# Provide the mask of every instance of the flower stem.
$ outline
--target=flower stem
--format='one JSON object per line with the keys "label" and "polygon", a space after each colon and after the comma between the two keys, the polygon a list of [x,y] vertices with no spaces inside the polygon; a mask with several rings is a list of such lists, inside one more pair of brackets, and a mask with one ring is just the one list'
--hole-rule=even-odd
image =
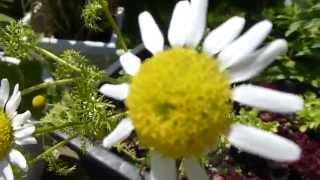
{"label": "flower stem", "polygon": [[83,122],[68,122],[61,125],[57,126],[56,126],[45,128],[37,128],[36,132],[34,134],[35,136],[39,136],[39,135],[51,133],[57,130],[61,130],[68,127],[84,124]]}
{"label": "flower stem", "polygon": [[63,146],[68,143],[68,142],[76,137],[76,135],[74,135],[60,142],[49,148],[45,151],[32,160],[31,159],[30,164],[33,164],[40,160],[47,155],[51,153],[58,148],[62,147]]}
{"label": "flower stem", "polygon": [[36,47],[36,51],[49,58],[59,63],[67,66],[71,69],[75,71],[80,73],[82,71],[79,68],[71,64],[70,64],[61,58],[52,53],[51,52],[39,47]]}
{"label": "flower stem", "polygon": [[71,84],[77,79],[73,79],[72,78],[68,79],[64,79],[51,82],[46,82],[39,84],[36,85],[25,89],[21,91],[21,95],[26,95],[33,92],[41,89],[46,88],[53,85],[64,85]]}
{"label": "flower stem", "polygon": [[118,36],[121,47],[126,51],[128,50],[127,46],[125,42],[121,32],[113,17],[112,16],[111,11],[110,13],[109,5],[107,1],[104,2],[106,3],[101,3],[105,6],[104,8],[104,12],[112,28],[117,35]]}
{"label": "flower stem", "polygon": [[[44,55],[45,56],[50,58],[55,61],[59,63],[67,66],[71,69],[79,73],[81,73],[81,69],[80,69],[77,67],[71,64],[70,64],[61,58],[50,52],[42,48],[36,47],[36,51]],[[108,82],[113,83],[117,83],[119,82],[115,79],[107,75],[105,75],[103,79],[107,81]]]}

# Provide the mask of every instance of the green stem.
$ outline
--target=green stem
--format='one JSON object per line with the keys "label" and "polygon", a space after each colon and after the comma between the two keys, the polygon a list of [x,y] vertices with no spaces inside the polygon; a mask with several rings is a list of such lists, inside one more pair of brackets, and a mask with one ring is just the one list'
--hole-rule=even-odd
{"label": "green stem", "polygon": [[21,91],[21,95],[25,95],[41,89],[46,88],[53,85],[65,85],[73,83],[76,79],[71,79],[71,78],[69,79],[64,79],[51,82],[46,82],[39,84],[36,85],[25,89]]}
{"label": "green stem", "polygon": [[75,66],[70,64],[64,60],[52,53],[42,48],[38,47],[36,47],[36,51],[53,60],[59,63],[67,66],[71,69],[75,71],[80,73],[82,71],[77,67]]}
{"label": "green stem", "polygon": [[[48,57],[59,63],[67,66],[73,70],[79,73],[81,73],[81,69],[80,69],[77,67],[68,63],[54,54],[44,49],[37,47],[36,46],[36,51],[46,56],[47,57]],[[102,78],[108,82],[113,83],[117,83],[119,82],[115,79],[107,75],[104,76],[106,77]]]}
{"label": "green stem", "polygon": [[128,112],[120,112],[122,113],[115,114],[109,117],[110,118],[117,119],[121,119],[127,116],[128,116]]}
{"label": "green stem", "polygon": [[107,1],[104,1],[106,2],[102,4],[105,6],[104,9],[105,14],[112,28],[117,35],[119,40],[120,44],[125,51],[128,51],[128,49],[125,42],[120,30],[113,17],[112,16],[111,11],[110,13],[109,5]]}
{"label": "green stem", "polygon": [[105,74],[103,78],[101,79],[109,83],[117,84],[120,82],[116,79],[111,77],[106,74]]}
{"label": "green stem", "polygon": [[41,134],[51,133],[57,130],[61,130],[68,127],[80,125],[85,123],[82,122],[70,122],[57,126],[46,128],[40,129],[42,128],[37,129],[35,133],[33,134],[36,136],[43,135]]}
{"label": "green stem", "polygon": [[76,135],[74,135],[60,142],[49,148],[45,151],[32,160],[31,159],[30,164],[33,164],[40,160],[45,156],[51,153],[58,148],[59,148],[63,146],[68,143],[68,142],[76,137]]}

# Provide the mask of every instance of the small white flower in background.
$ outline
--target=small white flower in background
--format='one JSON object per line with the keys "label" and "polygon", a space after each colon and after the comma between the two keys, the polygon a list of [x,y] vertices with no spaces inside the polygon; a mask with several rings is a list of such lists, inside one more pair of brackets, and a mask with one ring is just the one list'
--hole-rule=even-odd
{"label": "small white flower in background", "polygon": [[103,145],[108,148],[125,139],[135,130],[141,143],[151,149],[151,180],[175,180],[177,175],[176,170],[175,159],[183,159],[184,169],[189,180],[197,180],[208,179],[207,175],[195,158],[213,149],[221,135],[226,135],[232,144],[242,150],[268,159],[283,162],[291,162],[300,159],[301,149],[293,142],[280,136],[255,128],[239,124],[233,124],[228,116],[231,112],[232,106],[230,99],[244,105],[279,113],[293,113],[303,109],[303,100],[299,96],[252,85],[229,86],[232,84],[248,80],[254,77],[274,61],[276,57],[287,51],[287,42],[282,39],[278,39],[263,47],[259,48],[272,29],[272,23],[267,20],[261,21],[240,36],[246,20],[241,17],[233,17],[209,33],[202,43],[202,53],[195,50],[201,41],[206,27],[207,0],[178,1],[174,9],[168,33],[168,39],[172,48],[164,49],[164,38],[158,26],[149,12],[142,12],[139,17],[139,24],[144,45],[154,56],[148,59],[142,65],[140,59],[132,53],[128,52],[120,57],[121,64],[126,73],[134,76],[130,84],[105,84],[100,88],[100,92],[109,97],[119,100],[126,100],[129,116],[121,121],[111,134],[104,139]]}
{"label": "small white flower in background", "polygon": [[13,57],[5,56],[3,52],[0,52],[0,61],[12,64],[19,65],[21,61],[21,60],[18,59]]}
{"label": "small white flower in background", "polygon": [[32,135],[35,130],[35,126],[31,124],[30,117],[31,119],[31,112],[27,111],[21,114],[16,113],[21,100],[21,96],[18,85],[15,85],[13,92],[10,97],[9,95],[10,87],[7,79],[2,79],[0,89],[0,179],[10,180],[14,180],[11,164],[13,164],[17,166],[26,172],[28,170],[28,166],[26,160],[22,154],[22,153],[15,149],[15,146],[20,146],[30,144],[36,144],[37,141]]}
{"label": "small white flower in background", "polygon": [[292,0],[285,0],[284,3],[285,6],[291,6],[292,4]]}
{"label": "small white flower in background", "polygon": [[4,56],[6,57],[0,57],[1,61],[11,64],[18,65],[20,64],[21,60],[13,57]]}

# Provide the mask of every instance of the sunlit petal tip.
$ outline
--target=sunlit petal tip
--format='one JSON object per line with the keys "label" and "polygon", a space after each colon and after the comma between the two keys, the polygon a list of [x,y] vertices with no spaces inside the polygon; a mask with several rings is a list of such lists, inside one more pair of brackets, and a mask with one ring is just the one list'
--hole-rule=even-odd
{"label": "sunlit petal tip", "polygon": [[9,64],[19,65],[21,61],[22,60],[12,57],[3,57],[2,60],[4,62],[11,63]]}
{"label": "sunlit petal tip", "polygon": [[124,140],[129,137],[131,133],[134,129],[134,128],[132,124],[130,119],[127,118],[120,121],[120,122],[114,130],[105,138],[104,138],[103,142],[103,146],[106,148],[110,148],[114,145]]}
{"label": "sunlit petal tip", "polygon": [[279,49],[280,47],[283,53],[287,52],[288,48],[288,42],[284,39],[278,39],[272,42],[272,43],[276,44],[275,47],[276,45]]}
{"label": "sunlit petal tip", "polygon": [[301,149],[298,145],[291,141],[285,138],[278,135],[255,128],[239,124],[233,124],[228,138],[229,142],[241,150],[272,160],[282,162],[293,162],[299,160],[301,156]]}
{"label": "sunlit petal tip", "polygon": [[27,111],[21,114],[18,114],[14,117],[12,121],[12,125],[14,129],[15,130],[19,128],[21,128],[21,127],[25,122],[31,118],[31,112],[29,111]]}
{"label": "sunlit petal tip", "polygon": [[217,54],[219,52],[236,38],[241,32],[245,24],[245,19],[242,17],[236,16],[231,18],[218,27],[211,31],[204,41],[203,45],[204,51],[211,55]]}
{"label": "sunlit petal tip", "polygon": [[147,49],[154,54],[158,52],[159,52],[163,51],[164,47],[164,38],[160,29],[150,13],[146,11],[145,11],[141,13],[138,18],[140,30],[141,35],[143,43],[146,48]]}
{"label": "sunlit petal tip", "polygon": [[108,97],[110,97],[120,101],[126,99],[127,95],[128,97],[129,89],[129,85],[125,83],[123,84],[116,85],[110,84],[105,84],[100,87],[99,92],[100,92],[104,95]]}
{"label": "sunlit petal tip", "polygon": [[14,133],[14,137],[18,139],[25,138],[32,135],[35,131],[35,126],[31,125],[26,127],[25,127],[19,130],[16,130]]}
{"label": "sunlit petal tip", "polygon": [[257,108],[261,110],[265,110],[280,113],[292,113],[303,110],[304,102],[302,98],[296,95],[288,93],[281,92],[274,90],[257,86],[251,85],[241,85],[234,88],[232,92],[232,99],[244,105],[251,106]]}
{"label": "sunlit petal tip", "polygon": [[253,52],[256,48],[260,46],[262,42],[263,42],[270,32],[272,28],[272,24],[269,20],[265,20],[259,22],[252,27],[250,29],[237,39],[235,40],[229,45],[224,49],[222,51],[218,56],[218,58],[223,69],[227,68],[238,62],[241,59],[248,54]]}
{"label": "sunlit petal tip", "polygon": [[139,70],[141,63],[141,62],[140,58],[139,58],[133,54],[129,52],[120,56],[120,62],[123,68],[127,74],[134,76]]}
{"label": "sunlit petal tip", "polygon": [[168,39],[171,46],[176,47],[180,47],[184,45],[186,41],[188,34],[187,34],[190,27],[190,10],[190,5],[189,1],[185,0],[182,0],[177,3],[174,9],[170,23],[168,33]]}
{"label": "sunlit petal tip", "polygon": [[37,142],[36,138],[35,138],[31,136],[32,137],[28,137],[17,139],[15,141],[16,144],[22,146],[24,145],[37,144]]}
{"label": "sunlit petal tip", "polygon": [[248,80],[256,76],[275,60],[279,55],[283,54],[287,51],[288,47],[288,45],[286,41],[282,39],[279,39],[272,42],[268,45],[255,52],[244,57],[236,63],[234,64],[228,69],[230,76],[229,76],[231,83],[234,83]]}
{"label": "sunlit petal tip", "polygon": [[0,178],[1,180],[3,176],[4,180],[14,180],[14,176],[12,168],[10,164],[6,160],[2,160],[1,162],[0,160]]}
{"label": "sunlit petal tip", "polygon": [[9,83],[8,79],[3,79],[1,80],[0,93],[0,108],[4,108],[6,103],[7,103],[7,101],[9,97],[10,86]]}
{"label": "sunlit petal tip", "polygon": [[186,40],[186,44],[187,46],[196,47],[202,39],[203,35],[205,31],[207,18],[208,0],[192,0],[191,3],[191,9],[190,14],[191,12],[190,22],[191,24],[189,28],[190,29]]}
{"label": "sunlit petal tip", "polygon": [[6,105],[5,109],[6,113],[10,119],[13,119],[16,114],[17,114],[17,110],[20,104],[21,100],[21,94],[19,90],[18,91],[18,87],[20,86],[16,85],[12,94]]}

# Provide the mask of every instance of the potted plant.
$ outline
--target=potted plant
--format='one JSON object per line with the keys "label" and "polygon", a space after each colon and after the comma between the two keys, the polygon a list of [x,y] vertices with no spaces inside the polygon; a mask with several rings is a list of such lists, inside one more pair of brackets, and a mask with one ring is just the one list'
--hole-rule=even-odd
{"label": "potted plant", "polygon": [[[319,126],[318,122],[320,102],[318,97],[319,75],[313,72],[317,64],[318,51],[317,40],[319,36],[316,15],[320,3],[310,1],[309,8],[305,9],[294,3],[284,8],[282,4],[270,8],[261,6],[265,16],[273,22],[274,30],[269,37],[270,43],[261,43],[270,31],[271,27],[270,21],[262,21],[255,24],[261,17],[260,12],[252,11],[246,15],[251,28],[244,26],[244,17],[228,15],[216,19],[209,15],[209,26],[215,27],[218,22],[223,24],[210,32],[205,27],[206,1],[192,0],[192,10],[199,10],[194,14],[182,9],[190,6],[189,1],[180,1],[176,6],[168,32],[168,47],[162,33],[156,24],[149,12],[143,12],[138,16],[143,45],[128,51],[125,44],[118,53],[119,60],[107,67],[99,68],[92,65],[90,61],[74,50],[68,50],[59,55],[36,45],[31,37],[26,40],[25,35],[33,37],[27,28],[18,24],[12,24],[6,28],[0,42],[6,53],[16,55],[22,59],[22,64],[26,63],[29,55],[43,63],[49,64],[48,74],[53,77],[50,81],[23,87],[21,93],[24,102],[32,101],[33,114],[39,121],[33,123],[36,127],[35,136],[41,138],[51,134],[56,141],[44,141],[44,151],[30,161],[30,166],[46,159],[49,169],[62,174],[71,172],[75,164],[62,164],[56,157],[56,152],[66,145],[78,153],[89,171],[94,172],[93,178],[136,179],[219,179],[311,179],[319,176],[318,168]],[[201,153],[214,145],[213,151],[203,157]],[[216,6],[220,8],[231,2],[218,2]],[[191,22],[197,23],[196,29],[186,25]],[[258,75],[267,65],[271,65],[264,72]],[[182,22],[183,26],[173,26]],[[100,167],[95,170],[90,165]],[[277,38],[286,37],[287,41]],[[239,13],[239,8],[232,12]],[[228,68],[222,73],[224,66]]]}

